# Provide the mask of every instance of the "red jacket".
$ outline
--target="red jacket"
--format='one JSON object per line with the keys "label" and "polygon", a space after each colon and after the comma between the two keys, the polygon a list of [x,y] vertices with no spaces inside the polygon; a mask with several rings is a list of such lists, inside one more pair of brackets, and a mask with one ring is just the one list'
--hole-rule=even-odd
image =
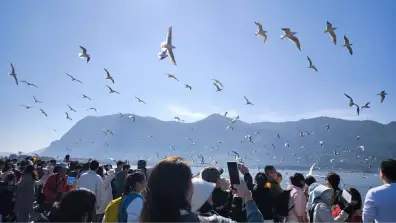
{"label": "red jacket", "polygon": [[63,178],[59,179],[58,178],[58,174],[56,173],[50,176],[47,180],[44,186],[43,191],[45,198],[45,203],[50,204],[52,205],[57,199],[55,198],[62,196],[63,193],[68,192],[73,188],[73,186],[68,184],[67,185],[67,180],[68,176],[66,174]]}

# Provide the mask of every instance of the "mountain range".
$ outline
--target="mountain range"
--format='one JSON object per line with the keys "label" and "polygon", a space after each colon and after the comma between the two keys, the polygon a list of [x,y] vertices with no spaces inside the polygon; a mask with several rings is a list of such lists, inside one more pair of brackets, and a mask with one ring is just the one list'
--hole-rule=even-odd
{"label": "mountain range", "polygon": [[[92,157],[98,159],[112,158],[133,160],[144,159],[154,163],[168,155],[179,155],[199,165],[201,161],[197,156],[202,155],[204,163],[224,162],[235,159],[233,151],[237,152],[245,163],[262,166],[267,164],[305,167],[310,166],[315,161],[320,168],[358,169],[365,171],[376,171],[381,160],[396,157],[396,122],[383,124],[372,121],[354,121],[323,117],[278,123],[268,122],[246,123],[238,119],[233,119],[217,114],[213,114],[202,120],[192,123],[187,123],[176,121],[163,121],[150,117],[145,117],[129,114],[115,114],[100,117],[88,116],[79,121],[66,133],[59,139],[40,151],[40,155],[63,157],[67,153],[74,157]],[[252,143],[248,139],[248,135],[251,135]],[[324,141],[322,147],[318,141]],[[134,117],[135,121],[128,116]],[[329,129],[325,126],[329,124]]]}

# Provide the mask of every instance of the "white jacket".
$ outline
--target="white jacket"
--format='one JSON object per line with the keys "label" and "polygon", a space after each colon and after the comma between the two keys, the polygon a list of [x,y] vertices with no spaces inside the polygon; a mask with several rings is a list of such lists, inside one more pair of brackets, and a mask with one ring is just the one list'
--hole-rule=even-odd
{"label": "white jacket", "polygon": [[101,177],[94,171],[91,170],[81,175],[77,183],[77,188],[84,188],[89,190],[95,194],[96,198],[96,213],[99,214],[98,211],[102,204],[103,200],[103,181]]}
{"label": "white jacket", "polygon": [[97,212],[98,214],[102,214],[104,213],[107,206],[113,199],[112,189],[111,185],[111,181],[115,178],[115,171],[112,169],[107,172],[108,176],[105,179],[103,185],[103,201],[98,211]]}

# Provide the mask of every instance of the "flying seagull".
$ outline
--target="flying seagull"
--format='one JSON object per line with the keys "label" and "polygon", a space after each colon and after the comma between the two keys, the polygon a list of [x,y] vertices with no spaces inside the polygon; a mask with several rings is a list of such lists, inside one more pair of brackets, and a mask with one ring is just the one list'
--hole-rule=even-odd
{"label": "flying seagull", "polygon": [[67,105],[71,111],[76,112],[76,110],[75,110],[69,105]]}
{"label": "flying seagull", "polygon": [[121,118],[123,118],[123,114],[121,113],[119,113]]}
{"label": "flying seagull", "polygon": [[83,46],[80,46],[80,47],[82,51],[82,53],[79,53],[79,57],[82,58],[86,58],[87,64],[90,60],[90,55],[88,54],[87,53],[86,47],[85,49]]}
{"label": "flying seagull", "polygon": [[351,46],[354,45],[350,43],[348,38],[344,35],[344,44],[343,46],[347,48],[351,56],[353,53],[353,51]]}
{"label": "flying seagull", "polygon": [[95,110],[93,111],[97,112],[97,109],[93,107],[89,108],[88,107],[87,111],[90,110]]}
{"label": "flying seagull", "polygon": [[280,134],[278,133],[276,137],[279,139],[280,139]]}
{"label": "flying seagull", "polygon": [[325,29],[324,33],[329,33],[330,37],[334,44],[336,44],[336,35],[334,31],[338,28],[333,27],[331,23],[327,21],[326,27],[326,31]]}
{"label": "flying seagull", "polygon": [[72,121],[72,120],[69,116],[67,112],[65,112],[66,116],[66,119],[68,119]]}
{"label": "flying seagull", "polygon": [[358,117],[360,113],[360,108],[357,104],[353,104],[356,106],[357,112]]}
{"label": "flying seagull", "polygon": [[360,140],[360,136],[356,136],[356,142]]}
{"label": "flying seagull", "polygon": [[107,85],[106,86],[109,90],[110,95],[111,93],[115,93],[120,94],[120,93],[114,90],[110,87]]}
{"label": "flying seagull", "polygon": [[225,116],[223,117],[227,116],[228,112],[225,112],[223,116]]}
{"label": "flying seagull", "polygon": [[176,47],[172,45],[172,27],[171,25],[168,29],[168,31],[167,36],[165,41],[161,43],[161,48],[163,51],[167,51],[168,54],[171,62],[173,65],[177,65],[174,56],[173,51]]}
{"label": "flying seagull", "polygon": [[330,125],[329,124],[325,124],[325,126],[326,130],[330,130]]}
{"label": "flying seagull", "polygon": [[20,105],[26,108],[24,109],[30,109],[34,107],[23,105],[24,104]]}
{"label": "flying seagull", "polygon": [[38,88],[38,86],[36,86],[36,85],[23,80],[19,82],[21,82],[27,84],[27,86],[32,86]]}
{"label": "flying seagull", "polygon": [[311,68],[315,70],[315,71],[319,71],[317,69],[312,63],[311,59],[307,56],[308,61],[309,65],[308,69],[309,68]]}
{"label": "flying seagull", "polygon": [[251,105],[254,106],[254,104],[250,102],[246,96],[244,96],[244,98],[246,102],[245,104],[247,105]]}
{"label": "flying seagull", "polygon": [[131,115],[127,117],[133,120],[134,123],[135,121],[135,116],[134,115]]}
{"label": "flying seagull", "polygon": [[190,88],[188,89],[192,90],[192,87],[190,85],[186,84],[185,84],[185,88]]}
{"label": "flying seagull", "polygon": [[283,32],[284,30],[284,35],[280,37],[282,39],[287,38],[294,43],[299,50],[302,51],[299,39],[295,36],[298,33],[296,32],[291,32],[290,28],[282,28]]}
{"label": "flying seagull", "polygon": [[371,103],[369,102],[368,101],[365,105],[360,107],[361,109],[366,108],[370,108],[369,104]]}
{"label": "flying seagull", "polygon": [[42,102],[36,99],[34,95],[33,97],[34,101],[34,103],[42,103]]}
{"label": "flying seagull", "polygon": [[305,176],[312,176],[313,172],[313,169],[316,163],[317,162],[313,163],[313,164],[310,168],[308,174]]}
{"label": "flying seagull", "polygon": [[385,91],[381,91],[381,92],[376,95],[379,95],[381,98],[381,103],[384,101],[385,97],[387,94]]}
{"label": "flying seagull", "polygon": [[247,138],[250,143],[253,143],[252,138],[252,136],[251,135],[248,135],[244,137]]}
{"label": "flying seagull", "polygon": [[318,141],[318,145],[319,143],[322,148],[323,146],[326,142],[324,141]]}
{"label": "flying seagull", "polygon": [[89,100],[91,100],[91,98],[84,94],[82,94],[83,98],[85,98]]}
{"label": "flying seagull", "polygon": [[285,143],[285,147],[290,147],[289,143]]}
{"label": "flying seagull", "polygon": [[72,81],[80,82],[78,83],[84,83],[79,80],[75,78],[71,75],[67,73],[64,73],[72,79]]}
{"label": "flying seagull", "polygon": [[178,117],[174,117],[174,119],[178,120],[180,123],[180,118]]}
{"label": "flying seagull", "polygon": [[15,73],[15,70],[13,64],[12,63],[10,64],[11,68],[11,73],[9,73],[9,76],[12,76],[14,79],[17,86],[18,84],[18,80],[16,76],[18,75]]}
{"label": "flying seagull", "polygon": [[351,108],[354,104],[354,102],[352,98],[353,97],[351,97],[348,95],[344,93],[344,94],[349,100],[349,105]]}
{"label": "flying seagull", "polygon": [[168,76],[168,78],[171,78],[177,81],[179,81],[174,75],[170,74],[164,74]]}
{"label": "flying seagull", "polygon": [[258,26],[257,27],[258,31],[254,34],[257,36],[262,35],[260,36],[264,37],[264,43],[268,42],[267,41],[267,34],[266,36],[267,31],[264,31],[261,24],[257,22],[254,23]]}
{"label": "flying seagull", "polygon": [[139,102],[146,104],[146,102],[137,97],[135,97],[138,101]]}
{"label": "flying seagull", "polygon": [[223,84],[218,80],[214,79],[210,79],[213,81],[218,85],[222,87],[223,89]]}
{"label": "flying seagull", "polygon": [[41,113],[45,115],[47,117],[48,116],[46,112],[42,109],[40,109]]}
{"label": "flying seagull", "polygon": [[164,51],[160,51],[158,54],[159,61],[160,60],[162,60],[168,57],[167,51],[166,50]]}
{"label": "flying seagull", "polygon": [[223,90],[223,89],[219,87],[220,86],[215,83],[213,83],[214,85],[217,89],[216,91],[218,92]]}
{"label": "flying seagull", "polygon": [[113,76],[112,78],[109,72],[105,67],[104,70],[106,73],[106,78],[104,79],[107,79],[111,80],[114,85],[114,81]]}

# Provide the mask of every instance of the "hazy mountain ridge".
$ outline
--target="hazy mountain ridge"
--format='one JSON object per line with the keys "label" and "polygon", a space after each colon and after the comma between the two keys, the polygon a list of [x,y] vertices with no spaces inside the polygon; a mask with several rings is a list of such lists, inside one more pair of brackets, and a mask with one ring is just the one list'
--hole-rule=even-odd
{"label": "hazy mountain ridge", "polygon": [[[136,122],[127,117],[131,114],[115,115],[97,117],[89,116],[79,121],[59,140],[53,142],[41,154],[51,156],[64,156],[67,152],[74,156],[102,158],[127,158],[132,160],[142,158],[157,160],[167,155],[180,155],[198,162],[197,153],[202,154],[206,158],[205,162],[211,162],[210,157],[221,162],[234,159],[227,154],[233,149],[239,153],[246,163],[265,165],[269,163],[303,166],[309,166],[315,161],[319,160],[319,165],[323,168],[331,167],[340,168],[357,168],[368,169],[370,164],[374,170],[381,159],[394,157],[396,144],[396,122],[392,122],[386,125],[371,121],[353,121],[324,117],[285,122],[271,123],[273,122],[246,123],[239,120],[232,124],[234,130],[225,130],[231,119],[217,114],[213,114],[202,120],[192,123],[185,123],[173,121],[163,121],[150,117],[144,117],[136,116]],[[109,129],[115,134],[106,136],[101,129]],[[308,136],[300,137],[299,131],[306,131],[313,134]],[[245,136],[251,135],[254,143],[249,143]],[[320,146],[316,141],[325,141],[324,147]],[[372,155],[376,155],[367,162],[363,161]],[[326,130],[325,124],[330,124],[330,130]],[[358,146],[365,146],[364,153]],[[290,148],[285,147],[285,143],[290,143]],[[360,136],[360,140],[356,142],[356,136]],[[275,136],[280,133],[280,140]],[[335,151],[340,154],[334,156]],[[335,159],[331,164],[330,159]],[[274,143],[275,149],[271,148]]]}

